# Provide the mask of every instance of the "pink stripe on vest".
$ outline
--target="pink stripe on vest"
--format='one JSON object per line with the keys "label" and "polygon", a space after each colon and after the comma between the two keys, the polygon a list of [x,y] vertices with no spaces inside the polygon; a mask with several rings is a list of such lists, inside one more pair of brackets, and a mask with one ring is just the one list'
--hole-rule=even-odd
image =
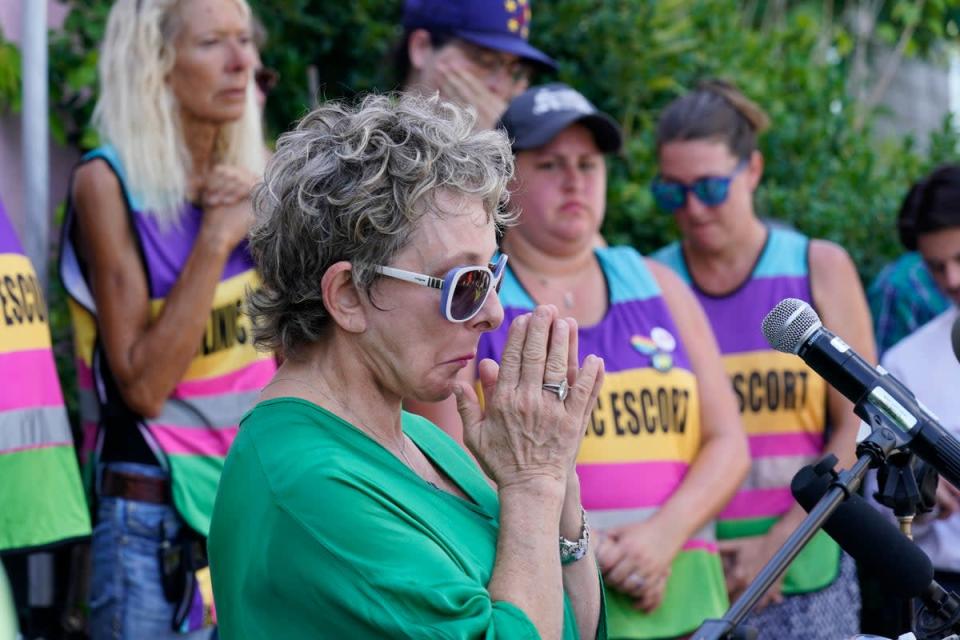
{"label": "pink stripe on vest", "polygon": [[742,491],[736,494],[721,514],[720,518],[725,520],[734,519],[742,519],[768,517],[778,517],[793,507],[794,501],[789,488],[782,488],[758,489]]}
{"label": "pink stripe on vest", "polygon": [[583,506],[588,510],[639,508],[659,507],[672,495],[682,481],[689,465],[683,462],[639,462],[637,463],[582,463],[577,465],[577,472],[581,482]]}
{"label": "pink stripe on vest", "polygon": [[819,456],[822,450],[822,436],[818,434],[803,433],[795,433],[752,435],[748,437],[751,458],[758,458],[792,456]]}
{"label": "pink stripe on vest", "polygon": [[216,429],[150,424],[149,428],[163,450],[170,455],[193,455],[225,457],[230,447],[238,432],[239,426]]}
{"label": "pink stripe on vest", "polygon": [[173,396],[183,398],[255,391],[260,391],[270,380],[276,370],[274,359],[263,359],[256,361],[241,369],[219,376],[182,382],[176,386]]}
{"label": "pink stripe on vest", "polygon": [[47,349],[37,349],[0,354],[0,370],[12,372],[26,372],[27,378],[18,383],[8,380],[0,386],[0,411],[7,411],[37,407],[63,406],[63,399],[51,351]]}

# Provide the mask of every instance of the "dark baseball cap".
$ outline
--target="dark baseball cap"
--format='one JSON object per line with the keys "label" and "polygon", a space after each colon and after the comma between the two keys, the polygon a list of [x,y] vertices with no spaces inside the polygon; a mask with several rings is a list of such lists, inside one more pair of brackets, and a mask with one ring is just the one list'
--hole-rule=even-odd
{"label": "dark baseball cap", "polygon": [[556,69],[555,61],[528,43],[529,27],[532,16],[530,0],[405,0],[402,25],[408,30],[417,29],[447,32],[458,38],[479,46],[516,55],[552,69]]}
{"label": "dark baseball cap", "polygon": [[505,113],[501,116],[500,126],[505,129],[511,139],[514,152],[539,148],[547,144],[564,129],[573,124],[583,125],[592,133],[599,150],[604,153],[616,153],[622,148],[622,133],[620,127],[614,119],[600,111],[581,94],[564,83],[550,83],[529,88],[511,101]]}

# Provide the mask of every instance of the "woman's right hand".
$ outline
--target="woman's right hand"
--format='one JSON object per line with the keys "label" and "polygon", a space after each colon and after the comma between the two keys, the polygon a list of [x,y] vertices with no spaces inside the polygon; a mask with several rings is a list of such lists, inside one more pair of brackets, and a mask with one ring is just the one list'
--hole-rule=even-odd
{"label": "woman's right hand", "polygon": [[[576,330],[575,322],[557,317],[556,307],[540,306],[531,313],[516,318],[510,328],[500,365],[486,358],[479,364],[479,377],[485,400],[483,412],[473,388],[461,385],[455,389],[460,416],[463,422],[465,443],[501,492],[508,487],[543,481],[564,484],[572,470],[589,415],[593,408],[603,380],[603,360],[593,354],[586,358],[582,370],[577,367],[576,341],[571,339],[571,329]],[[543,383],[558,383],[566,379],[571,386],[566,400],[562,402],[554,392],[543,389]]]}
{"label": "woman's right hand", "polygon": [[217,165],[206,178],[201,194],[201,202],[204,208],[203,231],[209,240],[226,251],[232,251],[246,236],[253,221],[253,212],[251,198],[252,189],[258,180],[257,176],[243,169],[224,165]]}

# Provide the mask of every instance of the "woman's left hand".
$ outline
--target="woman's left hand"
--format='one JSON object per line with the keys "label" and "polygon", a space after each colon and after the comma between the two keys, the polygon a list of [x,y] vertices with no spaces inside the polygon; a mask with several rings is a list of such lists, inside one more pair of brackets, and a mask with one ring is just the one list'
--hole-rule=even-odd
{"label": "woman's left hand", "polygon": [[649,613],[661,603],[674,558],[681,548],[671,541],[676,538],[661,528],[654,517],[645,521],[612,528],[603,533],[597,551],[598,563],[608,585],[634,598],[638,607]]}

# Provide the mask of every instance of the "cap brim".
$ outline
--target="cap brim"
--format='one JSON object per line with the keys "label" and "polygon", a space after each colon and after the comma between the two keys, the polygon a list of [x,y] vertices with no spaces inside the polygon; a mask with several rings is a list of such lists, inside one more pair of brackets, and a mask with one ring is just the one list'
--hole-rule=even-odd
{"label": "cap brim", "polygon": [[622,134],[619,126],[612,118],[601,112],[586,115],[570,113],[568,117],[558,117],[549,123],[545,123],[539,126],[537,132],[517,132],[512,143],[512,148],[514,152],[539,148],[546,145],[558,135],[561,131],[574,124],[579,124],[587,128],[593,135],[598,149],[603,153],[618,153],[622,147]]}
{"label": "cap brim", "polygon": [[462,30],[453,30],[453,35],[473,44],[504,52],[511,53],[525,59],[553,70],[557,69],[556,62],[551,58],[528,43],[520,37],[501,33],[482,32]]}

